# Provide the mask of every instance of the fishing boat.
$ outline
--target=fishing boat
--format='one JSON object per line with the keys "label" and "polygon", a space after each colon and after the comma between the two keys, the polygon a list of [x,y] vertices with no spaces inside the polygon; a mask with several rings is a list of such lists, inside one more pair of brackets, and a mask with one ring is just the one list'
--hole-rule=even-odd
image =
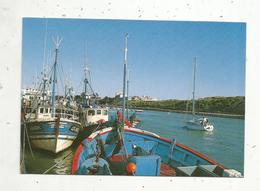
{"label": "fishing boat", "polygon": [[115,127],[110,127],[102,129],[93,133],[79,145],[73,158],[72,167],[72,174],[85,175],[124,175],[147,176],[193,176],[216,177],[242,177],[241,173],[233,169],[229,169],[215,161],[183,144],[175,142],[177,140],[169,140],[151,132],[135,128],[130,128],[125,125],[123,134],[118,133],[121,132]]}
{"label": "fishing boat", "polygon": [[[73,142],[76,138],[81,127],[79,120],[79,114],[74,104],[71,104],[71,99],[62,98],[58,100],[56,94],[57,72],[57,64],[58,48],[61,41],[57,39],[56,43],[55,52],[55,59],[54,64],[52,68],[52,75],[48,77],[45,73],[38,92],[33,100],[32,104],[24,108],[25,114],[25,119],[24,124],[28,131],[30,142],[33,147],[45,150],[53,153],[57,153],[62,151],[71,146]],[[51,97],[46,96],[47,87],[49,83],[48,82],[52,83]]]}
{"label": "fishing boat", "polygon": [[90,73],[88,68],[86,64],[85,63],[84,72],[84,90],[82,94],[82,98],[83,102],[81,103],[80,114],[80,120],[83,125],[84,128],[88,128],[91,126],[107,122],[108,120],[108,108],[106,107],[102,107],[100,106],[96,103],[97,95],[94,91],[91,84],[89,79]]}
{"label": "fishing boat", "polygon": [[191,129],[196,130],[209,131],[213,131],[214,129],[214,128],[213,124],[210,123],[208,118],[203,116],[203,117],[198,118],[196,115],[195,108],[195,89],[196,71],[196,65],[197,65],[196,61],[196,57],[194,58],[193,73],[193,84],[192,101],[192,119],[186,122],[188,124],[188,128]]}

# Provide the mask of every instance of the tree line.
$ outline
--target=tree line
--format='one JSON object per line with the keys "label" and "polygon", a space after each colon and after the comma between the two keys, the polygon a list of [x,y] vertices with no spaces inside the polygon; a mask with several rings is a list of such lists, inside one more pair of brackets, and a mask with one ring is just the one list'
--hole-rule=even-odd
{"label": "tree line", "polygon": [[[196,112],[217,113],[241,115],[245,115],[245,97],[243,96],[237,96],[235,97],[210,97],[202,98],[195,100],[195,104]],[[153,108],[160,109],[164,109],[184,111],[191,111],[192,109],[192,101],[190,100],[185,100],[169,99],[171,100],[150,101],[134,100],[130,100],[128,103],[130,108],[147,108],[151,109]],[[113,98],[109,97],[103,97],[105,98],[98,100],[99,104],[114,107],[120,107],[122,103],[121,99],[117,97]]]}

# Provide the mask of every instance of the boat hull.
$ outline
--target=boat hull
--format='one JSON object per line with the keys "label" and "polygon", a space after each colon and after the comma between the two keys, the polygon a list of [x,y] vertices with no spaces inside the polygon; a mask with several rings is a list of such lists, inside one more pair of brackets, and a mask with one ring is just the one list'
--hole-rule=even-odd
{"label": "boat hull", "polygon": [[31,122],[27,123],[27,126],[29,134],[30,141],[33,147],[36,148],[48,151],[53,153],[57,153],[62,151],[70,147],[77,136],[80,129],[80,124],[76,122],[70,121],[66,121],[60,120],[60,122],[55,121],[53,120],[49,120],[51,121],[37,122]]}
{"label": "boat hull", "polygon": [[[98,152],[95,149],[99,147],[99,143],[102,143],[102,149],[104,153],[97,157],[101,159],[103,171],[98,173],[108,172],[102,175],[114,174],[112,175],[125,175],[125,168],[122,162],[127,161],[131,161],[136,164],[136,175],[145,176],[158,176],[168,173],[162,172],[162,168],[167,169],[170,175],[174,176],[176,175],[183,176],[189,174],[185,172],[191,172],[193,167],[193,171],[198,174],[192,174],[189,176],[223,176],[224,172],[226,169],[224,166],[202,154],[182,144],[161,137],[153,133],[135,128],[127,128],[126,126],[123,134],[124,144],[127,155],[122,154],[121,151],[115,152],[117,143],[112,141],[117,139],[116,138],[117,131],[110,127],[93,133],[80,144],[74,156],[72,166],[72,174],[86,174],[90,173],[85,169],[91,169],[91,162],[93,166],[93,161],[100,161],[93,157]],[[203,168],[212,169],[217,169],[218,175],[209,171],[207,175],[201,172],[208,172]],[[140,155],[140,149],[138,155],[136,148],[141,148],[142,152]],[[128,159],[123,160],[124,156]],[[111,167],[111,171],[107,170]]]}
{"label": "boat hull", "polygon": [[208,131],[210,132],[214,130],[214,129],[213,125],[209,124],[206,124],[204,125],[199,121],[198,121],[191,120],[186,122],[187,124],[187,126],[186,126],[188,129],[202,131]]}

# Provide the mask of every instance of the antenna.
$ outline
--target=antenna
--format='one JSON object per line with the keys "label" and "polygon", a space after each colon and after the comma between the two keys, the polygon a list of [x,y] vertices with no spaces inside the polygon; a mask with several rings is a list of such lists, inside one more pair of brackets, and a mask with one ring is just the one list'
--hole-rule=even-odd
{"label": "antenna", "polygon": [[60,43],[61,45],[62,37],[61,39],[58,35],[55,40],[53,37],[52,40],[55,46],[55,49],[59,49]]}

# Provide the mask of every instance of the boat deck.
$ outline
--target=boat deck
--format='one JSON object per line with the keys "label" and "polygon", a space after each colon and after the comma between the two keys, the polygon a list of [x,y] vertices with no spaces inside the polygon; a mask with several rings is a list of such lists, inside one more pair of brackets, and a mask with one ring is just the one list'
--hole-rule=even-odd
{"label": "boat deck", "polygon": [[176,172],[170,165],[163,163],[161,163],[160,170],[160,176],[176,176]]}
{"label": "boat deck", "polygon": [[[123,172],[123,171],[118,170],[118,168],[114,168],[116,167],[112,164],[116,164],[122,168],[122,166],[125,166],[125,160],[124,156],[120,155],[115,155],[113,156],[108,158],[110,163],[113,166],[110,166],[114,169],[112,170],[116,170],[116,174],[119,174]],[[176,171],[169,165],[165,163],[161,163],[160,170],[160,176],[176,176]]]}

